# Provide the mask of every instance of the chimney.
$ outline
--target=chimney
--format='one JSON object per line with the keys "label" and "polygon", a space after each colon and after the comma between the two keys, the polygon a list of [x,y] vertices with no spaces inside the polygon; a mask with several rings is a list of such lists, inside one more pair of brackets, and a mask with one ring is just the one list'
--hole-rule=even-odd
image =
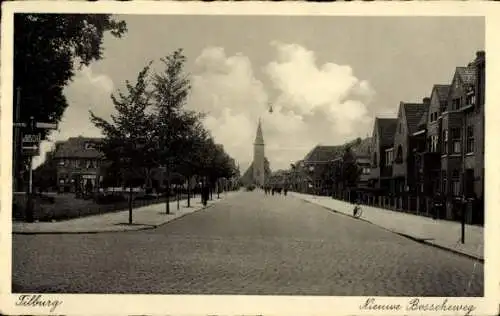
{"label": "chimney", "polygon": [[477,51],[476,54],[476,59],[485,59],[485,51]]}
{"label": "chimney", "polygon": [[429,97],[425,97],[424,99],[423,97],[422,103],[425,105],[429,105],[430,103],[430,99]]}

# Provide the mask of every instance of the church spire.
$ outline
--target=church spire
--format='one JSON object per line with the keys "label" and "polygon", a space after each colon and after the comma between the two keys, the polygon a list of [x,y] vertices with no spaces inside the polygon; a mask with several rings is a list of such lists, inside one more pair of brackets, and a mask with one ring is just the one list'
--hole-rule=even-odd
{"label": "church spire", "polygon": [[255,140],[255,144],[258,145],[264,145],[264,141],[262,131],[261,123],[261,119],[259,118],[258,126],[257,131],[256,137]]}

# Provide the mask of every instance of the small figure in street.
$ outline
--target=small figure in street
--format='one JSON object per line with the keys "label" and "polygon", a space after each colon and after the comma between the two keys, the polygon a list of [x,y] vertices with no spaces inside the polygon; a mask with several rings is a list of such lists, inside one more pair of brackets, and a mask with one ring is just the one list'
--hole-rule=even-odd
{"label": "small figure in street", "polygon": [[202,197],[203,205],[206,206],[209,198],[210,192],[208,185],[205,184],[202,189]]}
{"label": "small figure in street", "polygon": [[274,196],[276,190],[273,186],[272,191],[272,195]]}
{"label": "small figure in street", "polygon": [[288,189],[286,186],[284,189],[284,194],[286,197],[288,190]]}

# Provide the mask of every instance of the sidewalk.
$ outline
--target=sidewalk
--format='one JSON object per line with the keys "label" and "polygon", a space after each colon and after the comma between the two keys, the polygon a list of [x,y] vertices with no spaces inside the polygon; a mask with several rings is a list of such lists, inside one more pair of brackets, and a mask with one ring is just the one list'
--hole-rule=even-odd
{"label": "sidewalk", "polygon": [[[180,209],[177,211],[177,201],[170,202],[170,214],[166,215],[166,204],[162,203],[136,208],[133,209],[132,216],[133,221],[132,226],[128,224],[129,211],[128,210],[85,217],[57,222],[40,222],[36,223],[12,222],[12,234],[61,234],[84,233],[118,232],[142,230],[155,228],[173,220],[200,210],[205,209],[201,203],[199,195],[191,199],[191,207],[187,209],[187,200],[180,201]],[[213,196],[213,201],[208,201],[207,208],[225,199],[238,193],[240,191],[235,191],[220,194],[220,200],[215,193]]]}
{"label": "sidewalk", "polygon": [[[466,225],[465,230],[465,244],[461,244],[460,240],[461,236],[461,223],[442,220],[436,220],[426,217],[392,211],[365,205],[362,205],[363,211],[361,219],[398,234],[408,237],[417,241],[483,261],[484,261],[484,228],[478,226]],[[295,197],[306,201],[346,215],[351,216],[352,214],[353,205],[347,202],[336,200],[330,197],[309,195],[293,192],[288,193]]]}

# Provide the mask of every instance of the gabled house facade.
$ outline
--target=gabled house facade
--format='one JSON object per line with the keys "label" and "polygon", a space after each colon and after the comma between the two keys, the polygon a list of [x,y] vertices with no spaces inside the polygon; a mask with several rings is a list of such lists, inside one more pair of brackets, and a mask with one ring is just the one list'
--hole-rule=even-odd
{"label": "gabled house facade", "polygon": [[[392,178],[392,195],[396,197],[394,207],[397,209],[416,209],[416,200],[414,199],[417,190],[416,186],[415,167],[415,157],[414,152],[418,149],[419,140],[412,135],[417,132],[422,118],[429,109],[430,98],[424,98],[422,103],[409,103],[401,102],[399,108],[396,129],[394,136],[394,146],[392,150],[393,155]],[[385,152],[391,152],[390,149]]]}
{"label": "gabled house facade", "polygon": [[371,139],[371,170],[369,178],[370,186],[380,193],[374,195],[387,195],[391,191],[392,167],[393,160],[392,153],[392,149],[394,146],[394,139],[397,123],[397,118],[380,118],[376,117],[374,122],[374,126]]}
{"label": "gabled house facade", "polygon": [[441,136],[442,112],[446,108],[450,85],[434,85],[431,92],[429,107],[427,112],[423,115],[417,132],[412,135],[420,141],[415,154],[416,166],[415,170],[417,182],[417,212],[429,215],[431,211],[432,203],[432,199],[436,192],[440,192],[441,160]]}

